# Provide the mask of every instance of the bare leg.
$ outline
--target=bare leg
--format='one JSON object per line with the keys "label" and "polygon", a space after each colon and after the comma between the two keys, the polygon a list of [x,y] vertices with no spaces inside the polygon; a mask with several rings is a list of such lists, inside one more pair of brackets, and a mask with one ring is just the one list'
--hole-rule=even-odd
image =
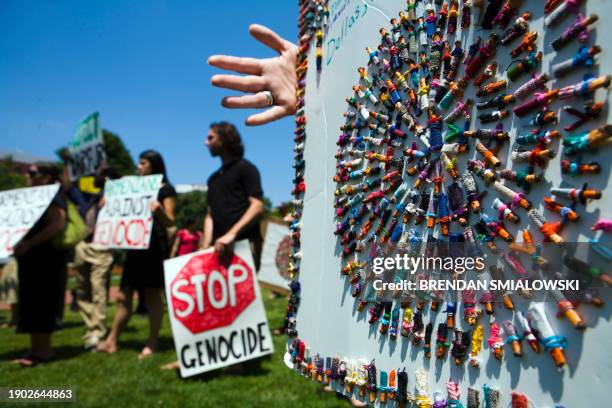
{"label": "bare leg", "polygon": [[30,341],[31,345],[30,352],[22,358],[13,361],[23,367],[32,367],[40,363],[46,362],[52,358],[51,333],[32,333],[30,336]]}
{"label": "bare leg", "polygon": [[144,347],[139,356],[141,358],[147,357],[157,350],[157,344],[163,316],[162,289],[156,288],[145,288],[145,299],[149,314],[149,335],[146,346]]}
{"label": "bare leg", "polygon": [[105,341],[98,344],[97,351],[112,353],[116,352],[117,348],[117,341],[119,336],[127,324],[131,316],[132,311],[133,289],[129,288],[121,288],[117,301],[117,307],[115,316],[111,330]]}

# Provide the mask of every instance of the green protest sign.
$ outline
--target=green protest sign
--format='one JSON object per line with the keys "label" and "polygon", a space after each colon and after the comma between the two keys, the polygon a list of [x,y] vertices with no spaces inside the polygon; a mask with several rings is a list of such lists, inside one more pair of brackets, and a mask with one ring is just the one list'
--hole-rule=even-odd
{"label": "green protest sign", "polygon": [[71,165],[71,177],[74,179],[94,173],[106,159],[101,129],[99,122],[99,113],[96,112],[88,116],[80,122],[69,146],[72,160]]}

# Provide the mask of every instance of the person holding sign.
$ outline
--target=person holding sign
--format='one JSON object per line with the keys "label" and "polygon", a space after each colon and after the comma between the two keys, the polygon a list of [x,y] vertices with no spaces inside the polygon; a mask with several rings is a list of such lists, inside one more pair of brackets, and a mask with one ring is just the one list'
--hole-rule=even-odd
{"label": "person holding sign", "polygon": [[151,202],[151,210],[154,218],[149,248],[145,250],[129,250],[125,262],[116,314],[110,333],[104,341],[98,344],[97,351],[111,353],[116,352],[118,337],[128,322],[132,312],[132,303],[134,290],[144,289],[145,300],[149,313],[149,336],[146,344],[139,355],[141,359],[149,356],[156,351],[158,337],[163,315],[162,299],[164,284],[163,262],[169,255],[169,243],[167,229],[174,225],[175,213],[176,192],[173,186],[169,183],[163,158],[157,151],[147,150],[139,155],[138,173],[142,176],[157,174],[163,175],[162,184],[156,199]]}
{"label": "person holding sign", "polygon": [[[239,133],[234,125],[226,122],[220,122],[211,124],[205,143],[213,157],[220,157],[222,164],[221,168],[212,174],[208,180],[208,209],[205,216],[202,243],[204,249],[214,247],[216,251],[222,254],[222,258],[230,259],[233,249],[234,242],[244,239],[248,239],[256,270],[259,270],[263,242],[259,227],[258,218],[263,212],[263,192],[261,187],[260,176],[256,167],[244,158],[244,147]],[[160,367],[164,369],[174,369],[179,368],[179,362],[175,361]]]}
{"label": "person holding sign", "polygon": [[244,158],[244,147],[239,133],[234,125],[226,122],[220,122],[211,124],[205,143],[213,157],[220,157],[222,164],[221,168],[212,174],[208,180],[208,208],[204,223],[203,240],[203,247],[207,248],[213,245],[218,252],[224,253],[231,252],[232,245],[236,240],[249,239],[256,267],[258,271],[263,243],[259,227],[258,217],[263,213],[263,195],[259,172],[255,166]]}
{"label": "person holding sign", "polygon": [[[62,232],[66,224],[67,203],[64,193],[60,190],[42,216],[15,247],[14,252],[18,265],[19,293],[17,332],[30,334],[30,353],[15,361],[22,366],[29,367],[49,361],[53,356],[51,338],[56,325],[57,305],[64,295],[62,288],[62,276],[65,272],[67,256],[67,251],[56,247],[52,242],[53,238]],[[50,185],[59,181],[59,172],[56,166],[50,163],[41,163],[31,166],[28,172],[28,186]]]}

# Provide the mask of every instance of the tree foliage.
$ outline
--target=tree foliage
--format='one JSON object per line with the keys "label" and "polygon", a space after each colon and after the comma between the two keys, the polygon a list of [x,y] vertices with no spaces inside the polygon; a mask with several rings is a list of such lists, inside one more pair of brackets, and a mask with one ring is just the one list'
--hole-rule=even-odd
{"label": "tree foliage", "polygon": [[0,190],[6,190],[18,188],[26,186],[26,177],[13,171],[13,160],[11,155],[0,160]]}
{"label": "tree foliage", "polygon": [[176,226],[179,228],[187,227],[186,222],[187,218],[195,218],[198,225],[202,225],[205,213],[207,209],[207,194],[203,191],[191,191],[177,196],[176,213],[175,217],[176,221]]}
{"label": "tree foliage", "polygon": [[121,138],[116,134],[105,129],[103,129],[102,133],[104,141],[107,160],[108,164],[118,170],[122,176],[135,174],[136,170],[136,167],[128,149],[125,146]]}

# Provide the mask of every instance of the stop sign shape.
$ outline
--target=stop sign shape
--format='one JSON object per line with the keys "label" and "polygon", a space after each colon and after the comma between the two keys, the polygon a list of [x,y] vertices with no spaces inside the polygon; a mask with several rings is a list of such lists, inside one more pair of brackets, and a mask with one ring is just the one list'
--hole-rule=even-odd
{"label": "stop sign shape", "polygon": [[255,294],[252,269],[243,259],[234,254],[229,266],[222,266],[216,253],[212,252],[192,257],[172,280],[170,289],[171,295],[171,302],[175,317],[193,334],[231,325],[236,319],[255,299]]}

